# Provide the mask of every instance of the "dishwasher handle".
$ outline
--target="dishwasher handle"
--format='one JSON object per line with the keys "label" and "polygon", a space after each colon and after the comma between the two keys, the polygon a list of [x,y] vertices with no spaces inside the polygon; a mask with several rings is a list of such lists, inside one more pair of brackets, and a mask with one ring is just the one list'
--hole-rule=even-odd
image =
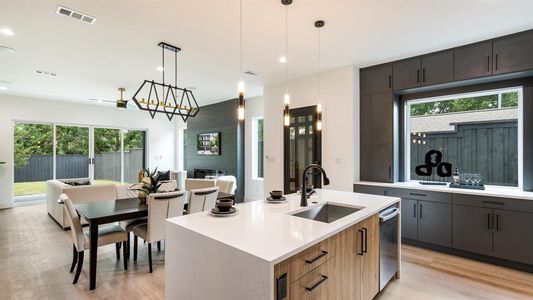
{"label": "dishwasher handle", "polygon": [[380,216],[380,222],[382,223],[387,221],[395,217],[400,213],[400,209],[396,207],[395,207],[388,209],[380,213],[379,218]]}

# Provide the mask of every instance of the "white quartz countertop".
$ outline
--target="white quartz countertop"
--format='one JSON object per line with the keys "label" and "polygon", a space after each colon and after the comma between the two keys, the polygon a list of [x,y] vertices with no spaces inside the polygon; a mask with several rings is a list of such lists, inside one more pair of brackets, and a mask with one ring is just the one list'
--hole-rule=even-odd
{"label": "white quartz countertop", "polygon": [[[287,202],[278,204],[268,203],[264,200],[244,203],[236,205],[238,214],[227,217],[212,217],[208,211],[174,218],[167,220],[170,224],[182,227],[199,234],[255,256],[274,265],[314,244],[323,240],[363,220],[400,201],[399,198],[317,189],[315,194],[308,199],[308,207],[300,207],[300,194],[286,195]],[[321,204],[325,202],[348,206],[361,207],[359,211],[328,224],[289,215]]]}
{"label": "white quartz countertop", "polygon": [[515,187],[509,187],[493,186],[487,185],[485,190],[476,190],[456,188],[451,188],[447,186],[423,185],[415,181],[388,183],[363,181],[359,181],[354,183],[356,184],[374,186],[397,188],[412,189],[429,191],[453,193],[484,196],[493,197],[498,197],[528,200],[533,200],[533,192],[527,192]]}

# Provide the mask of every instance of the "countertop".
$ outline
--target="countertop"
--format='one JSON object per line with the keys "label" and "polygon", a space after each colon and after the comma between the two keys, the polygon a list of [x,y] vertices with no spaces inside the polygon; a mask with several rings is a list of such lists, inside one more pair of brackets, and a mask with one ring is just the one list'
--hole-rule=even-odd
{"label": "countertop", "polygon": [[[250,254],[273,265],[363,220],[400,201],[400,198],[317,189],[315,194],[308,199],[309,207],[300,207],[300,194],[285,195],[287,202],[278,204],[268,203],[264,200],[244,203],[236,205],[238,214],[227,217],[215,217],[206,212],[187,215],[167,220],[167,226],[176,225],[191,231]],[[348,206],[361,207],[363,209],[329,224],[293,216],[291,214],[319,205],[325,202]]]}
{"label": "countertop", "polygon": [[447,186],[441,186],[423,185],[415,181],[388,183],[363,181],[359,181],[354,183],[356,184],[374,186],[397,188],[412,189],[429,191],[453,193],[472,195],[518,199],[525,200],[533,200],[533,192],[527,192],[515,187],[509,187],[493,186],[487,185],[485,190],[475,190],[455,188],[451,188]]}

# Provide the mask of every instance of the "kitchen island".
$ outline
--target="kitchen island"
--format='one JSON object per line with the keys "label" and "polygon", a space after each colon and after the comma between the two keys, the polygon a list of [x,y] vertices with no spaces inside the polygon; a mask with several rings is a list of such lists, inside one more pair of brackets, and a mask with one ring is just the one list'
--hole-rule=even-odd
{"label": "kitchen island", "polygon": [[[166,299],[300,299],[298,285],[318,300],[321,294],[331,299],[347,297],[354,299],[372,298],[379,289],[379,212],[393,205],[399,205],[400,198],[317,189],[315,194],[309,198],[309,207],[300,207],[300,194],[286,195],[287,202],[276,204],[257,201],[237,205],[238,214],[228,217],[215,217],[205,212],[169,219],[166,224],[165,291]],[[291,215],[326,204],[355,208],[359,210],[330,223],[321,222]],[[356,287],[371,283],[372,294],[361,295]],[[359,262],[357,256],[369,258],[367,263]],[[327,277],[322,271],[332,272]],[[369,226],[360,227],[366,221]],[[370,270],[365,270],[365,266],[369,266]],[[353,280],[358,280],[358,284],[354,284]]]}

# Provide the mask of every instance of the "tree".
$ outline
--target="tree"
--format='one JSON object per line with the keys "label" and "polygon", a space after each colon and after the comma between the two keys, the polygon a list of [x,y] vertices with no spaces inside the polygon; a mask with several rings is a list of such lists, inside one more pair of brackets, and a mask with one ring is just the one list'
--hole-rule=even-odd
{"label": "tree", "polygon": [[[484,96],[461,98],[449,100],[419,103],[411,105],[411,116],[431,115],[449,113],[481,110],[488,109],[498,108],[498,94]],[[516,92],[502,93],[502,103],[501,107],[514,107],[518,106],[518,93]]]}

